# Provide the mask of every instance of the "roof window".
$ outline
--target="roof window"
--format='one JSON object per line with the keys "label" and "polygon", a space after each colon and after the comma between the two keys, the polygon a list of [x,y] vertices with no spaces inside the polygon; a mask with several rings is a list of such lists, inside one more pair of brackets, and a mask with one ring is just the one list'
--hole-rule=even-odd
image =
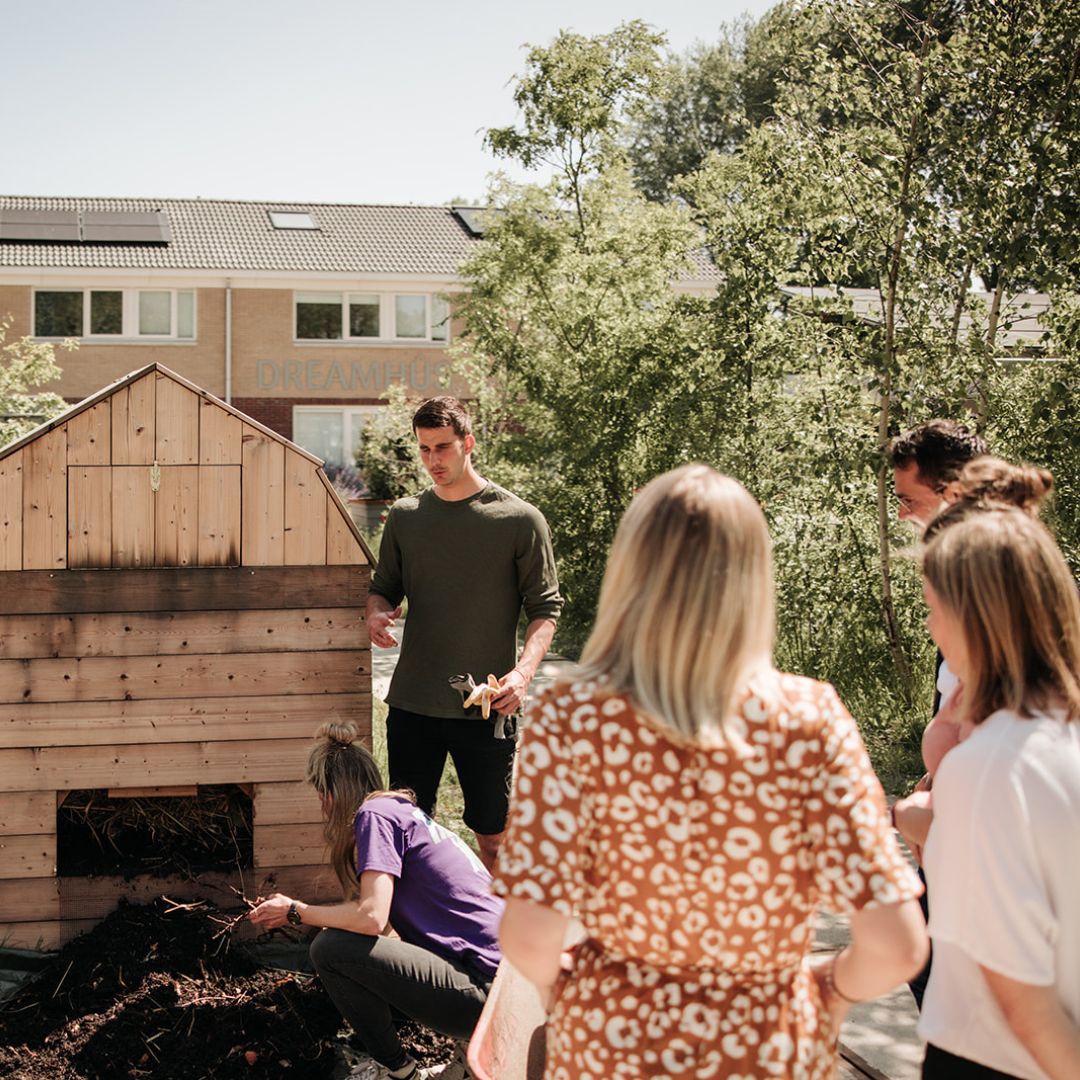
{"label": "roof window", "polygon": [[317,230],[318,226],[309,212],[283,211],[276,211],[272,210],[268,212],[272,224],[275,229],[288,230]]}

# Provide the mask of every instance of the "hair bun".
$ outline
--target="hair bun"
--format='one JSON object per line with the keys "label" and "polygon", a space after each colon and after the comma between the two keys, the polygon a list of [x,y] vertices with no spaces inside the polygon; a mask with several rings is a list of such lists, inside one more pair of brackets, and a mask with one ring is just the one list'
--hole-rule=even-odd
{"label": "hair bun", "polygon": [[961,499],[973,502],[1013,506],[1032,514],[1037,514],[1054,487],[1053,473],[1043,468],[1030,465],[1013,465],[997,457],[984,456],[969,462],[961,472],[959,480]]}
{"label": "hair bun", "polygon": [[359,731],[352,723],[331,721],[322,725],[317,732],[317,736],[345,746],[350,745],[359,738]]}

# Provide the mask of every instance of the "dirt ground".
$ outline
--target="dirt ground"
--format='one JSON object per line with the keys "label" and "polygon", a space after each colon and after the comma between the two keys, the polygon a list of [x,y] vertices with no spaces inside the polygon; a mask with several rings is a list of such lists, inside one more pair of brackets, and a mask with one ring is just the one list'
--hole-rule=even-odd
{"label": "dirt ground", "polygon": [[[46,965],[36,979],[0,1005],[0,1078],[31,1080],[196,1080],[239,1077],[255,1080],[292,1076],[320,1080],[344,1075],[338,1047],[341,1018],[315,977],[265,969],[221,931],[230,917],[208,903],[192,908],[162,900],[143,906],[124,904],[93,930],[69,943]],[[451,1059],[452,1041],[411,1023],[400,1029],[408,1050],[424,1064],[435,1065]]]}

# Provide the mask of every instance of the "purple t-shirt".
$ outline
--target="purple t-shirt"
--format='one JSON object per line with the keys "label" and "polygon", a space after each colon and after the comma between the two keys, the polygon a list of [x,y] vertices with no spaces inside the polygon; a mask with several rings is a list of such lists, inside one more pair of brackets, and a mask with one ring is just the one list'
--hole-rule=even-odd
{"label": "purple t-shirt", "polygon": [[396,877],[389,922],[403,940],[428,949],[448,959],[464,961],[481,972],[493,977],[501,957],[496,934],[505,903],[491,894],[491,876],[473,852],[459,838],[436,823],[409,801],[397,796],[378,796],[362,804],[355,818],[357,873],[376,870]]}

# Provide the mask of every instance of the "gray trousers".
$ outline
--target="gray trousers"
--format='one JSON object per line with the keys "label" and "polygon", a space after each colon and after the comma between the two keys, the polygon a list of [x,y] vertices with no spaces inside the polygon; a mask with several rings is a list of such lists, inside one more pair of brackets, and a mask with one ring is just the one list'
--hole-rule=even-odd
{"label": "gray trousers", "polygon": [[467,1039],[478,1022],[491,982],[464,964],[451,962],[426,949],[395,938],[370,936],[336,929],[322,929],[310,945],[310,958],[332,1001],[364,1043],[371,1056],[383,1066],[394,1071],[406,1064],[407,1056],[395,1029],[392,1009],[440,1033],[459,1039]]}

